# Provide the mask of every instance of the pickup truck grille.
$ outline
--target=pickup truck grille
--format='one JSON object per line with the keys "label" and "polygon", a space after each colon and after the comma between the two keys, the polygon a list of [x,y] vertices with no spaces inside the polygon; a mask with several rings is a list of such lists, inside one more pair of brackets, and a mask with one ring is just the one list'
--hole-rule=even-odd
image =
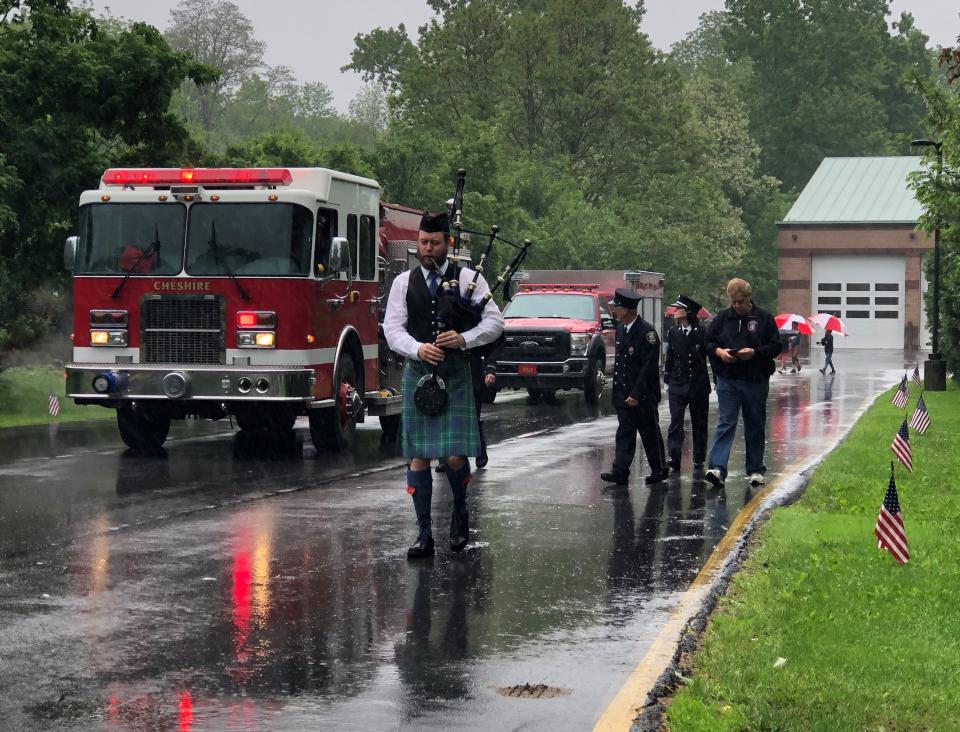
{"label": "pickup truck grille", "polygon": [[196,364],[216,364],[225,362],[223,331],[223,299],[211,296],[149,296],[142,301],[141,314],[141,363]]}
{"label": "pickup truck grille", "polygon": [[562,361],[569,357],[570,349],[570,333],[565,330],[516,330],[508,329],[505,335],[504,345],[498,355],[498,359],[504,361],[527,361],[532,362],[555,361]]}

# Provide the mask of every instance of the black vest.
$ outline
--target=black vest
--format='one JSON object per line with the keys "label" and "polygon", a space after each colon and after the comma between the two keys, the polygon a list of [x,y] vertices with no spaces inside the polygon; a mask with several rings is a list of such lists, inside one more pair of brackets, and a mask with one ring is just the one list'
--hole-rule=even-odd
{"label": "black vest", "polygon": [[[438,321],[438,306],[437,297],[442,296],[442,282],[438,287],[436,296],[431,296],[430,291],[423,273],[422,267],[418,266],[410,272],[406,296],[407,314],[406,331],[416,340],[421,343],[434,343],[439,332],[444,329]],[[460,270],[451,262],[448,266],[444,277],[448,280],[455,277],[459,283]]]}

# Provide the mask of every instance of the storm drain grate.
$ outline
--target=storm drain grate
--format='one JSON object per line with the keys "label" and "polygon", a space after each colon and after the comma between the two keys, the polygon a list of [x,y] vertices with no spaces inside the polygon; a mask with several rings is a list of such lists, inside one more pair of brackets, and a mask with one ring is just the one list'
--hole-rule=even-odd
{"label": "storm drain grate", "polygon": [[542,699],[554,698],[568,695],[571,693],[569,689],[548,686],[543,684],[525,684],[507,687],[496,687],[496,692],[506,697],[519,698]]}

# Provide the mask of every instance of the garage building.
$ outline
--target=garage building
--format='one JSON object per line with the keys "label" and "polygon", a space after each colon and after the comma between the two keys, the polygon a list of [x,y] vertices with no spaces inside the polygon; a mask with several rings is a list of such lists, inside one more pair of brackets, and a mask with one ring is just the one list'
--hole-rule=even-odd
{"label": "garage building", "polygon": [[835,339],[835,348],[890,348],[911,351],[930,347],[921,294],[927,288],[921,265],[924,254],[933,248],[933,236],[915,229],[922,209],[907,181],[907,174],[923,168],[920,156],[892,157],[825,158],[783,221],[778,222],[778,312],[794,312],[806,315],[824,311],[843,318],[850,337]]}

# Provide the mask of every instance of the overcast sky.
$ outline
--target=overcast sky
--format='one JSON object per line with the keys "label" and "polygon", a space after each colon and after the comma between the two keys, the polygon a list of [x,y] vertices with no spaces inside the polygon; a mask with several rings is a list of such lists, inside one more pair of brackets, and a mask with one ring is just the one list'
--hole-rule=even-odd
{"label": "overcast sky", "polygon": [[[414,39],[417,28],[433,14],[424,0],[271,0],[233,0],[254,25],[257,37],[267,45],[266,60],[269,65],[288,65],[300,81],[321,81],[333,91],[337,109],[343,111],[363,83],[356,73],[340,73],[339,68],[349,62],[355,34],[367,32],[378,26],[391,27],[403,22]],[[695,27],[700,13],[724,8],[724,0],[646,0],[647,10],[643,28],[655,46],[665,50]],[[933,45],[954,45],[960,32],[960,4],[955,0],[892,0],[890,5],[896,20],[904,10],[912,12],[920,29],[929,36]],[[109,6],[113,15],[147,22],[163,30],[167,27],[170,9],[178,4],[175,0],[92,0],[98,12]]]}

